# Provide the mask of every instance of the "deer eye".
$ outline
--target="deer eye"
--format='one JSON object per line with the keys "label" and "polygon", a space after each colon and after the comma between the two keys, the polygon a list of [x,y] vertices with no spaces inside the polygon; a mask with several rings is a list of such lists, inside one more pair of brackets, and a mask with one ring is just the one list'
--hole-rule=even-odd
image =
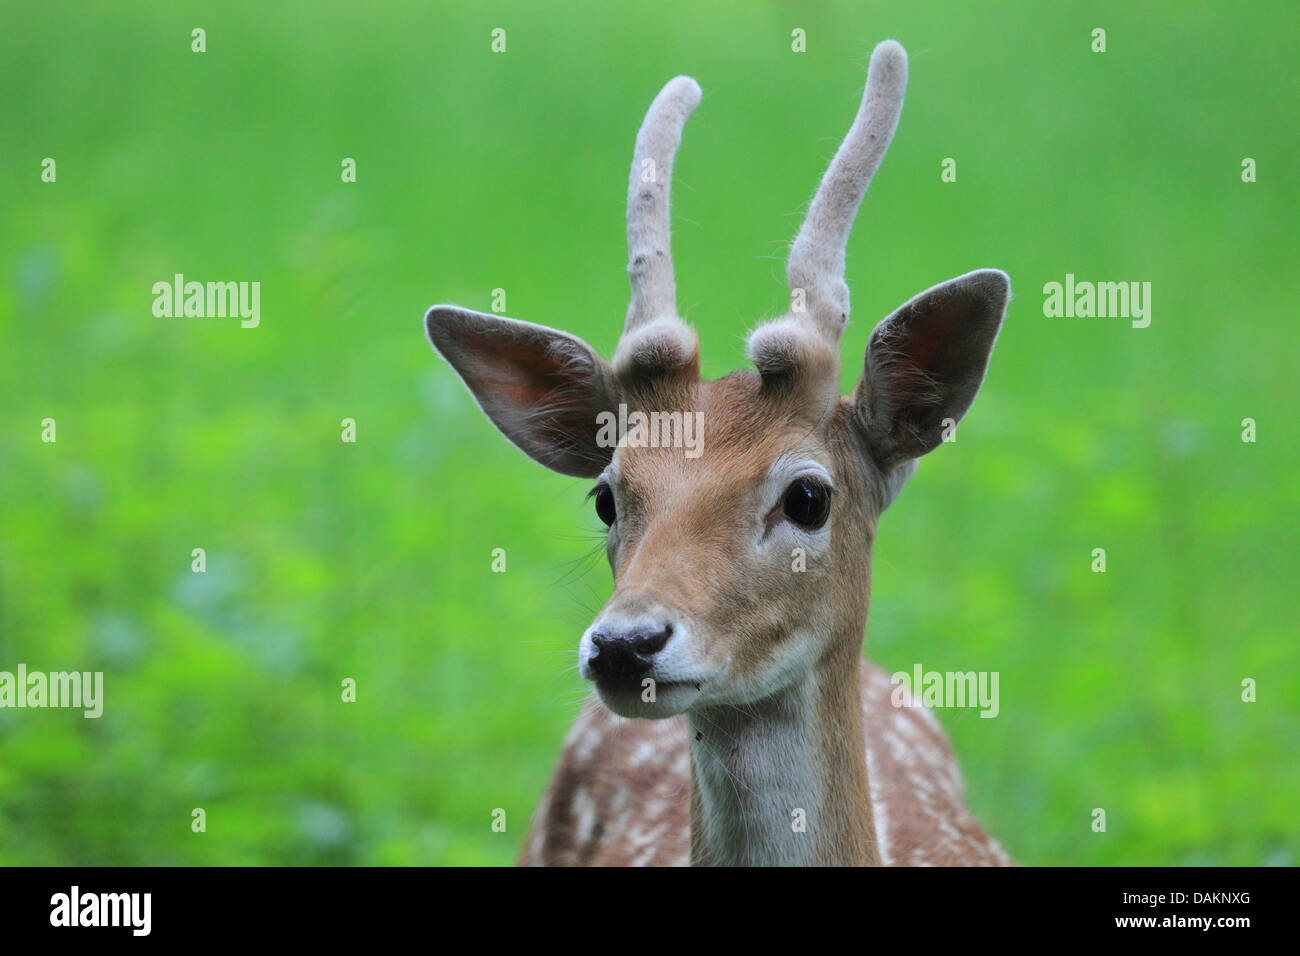
{"label": "deer eye", "polygon": [[808,529],[815,530],[823,526],[829,515],[832,489],[822,482],[812,478],[800,478],[791,483],[785,492],[782,501],[782,508],[785,516],[793,522]]}
{"label": "deer eye", "polygon": [[602,484],[592,491],[592,495],[595,499],[596,511],[598,516],[606,526],[612,526],[616,519],[616,512],[613,492],[608,484]]}

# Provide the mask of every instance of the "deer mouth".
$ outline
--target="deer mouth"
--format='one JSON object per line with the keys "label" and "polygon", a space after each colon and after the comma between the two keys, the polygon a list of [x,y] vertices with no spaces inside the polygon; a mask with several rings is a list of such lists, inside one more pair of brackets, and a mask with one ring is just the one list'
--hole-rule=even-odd
{"label": "deer mouth", "polygon": [[661,719],[677,715],[688,709],[702,695],[702,683],[693,681],[661,681],[648,676],[640,679],[620,679],[598,678],[594,681],[597,694],[606,707],[618,715],[631,718]]}

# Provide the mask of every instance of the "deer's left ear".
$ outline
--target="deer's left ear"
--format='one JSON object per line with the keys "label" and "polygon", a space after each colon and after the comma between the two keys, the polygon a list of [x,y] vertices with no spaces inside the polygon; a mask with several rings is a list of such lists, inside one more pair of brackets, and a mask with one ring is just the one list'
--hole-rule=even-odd
{"label": "deer's left ear", "polygon": [[578,337],[539,325],[473,311],[450,305],[437,305],[428,310],[424,325],[434,349],[453,366],[491,422],[513,443],[533,459],[556,472],[576,477],[596,477],[611,460],[614,449],[598,444],[599,414],[617,409],[618,391],[611,367]]}
{"label": "deer's left ear", "polygon": [[863,377],[853,395],[854,420],[874,458],[887,474],[898,464],[928,453],[942,442],[946,425],[955,425],[968,410],[983,380],[1010,295],[1010,280],[1004,272],[990,269],[972,272],[931,288],[906,303],[877,326],[870,337]]}

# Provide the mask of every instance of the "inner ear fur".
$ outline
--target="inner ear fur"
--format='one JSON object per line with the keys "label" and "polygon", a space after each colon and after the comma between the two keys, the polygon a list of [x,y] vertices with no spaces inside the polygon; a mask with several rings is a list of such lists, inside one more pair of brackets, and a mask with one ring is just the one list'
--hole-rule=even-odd
{"label": "inner ear fur", "polygon": [[426,332],[435,350],[454,368],[486,415],[509,440],[536,461],[557,472],[576,477],[595,477],[607,466],[615,449],[597,445],[598,414],[617,409],[620,391],[610,366],[580,339],[565,332],[496,315],[480,313],[450,305],[431,307],[425,318]]}
{"label": "inner ear fur", "polygon": [[913,298],[876,326],[870,338],[863,376],[852,398],[856,423],[878,463],[888,470],[900,462],[922,456],[942,444],[946,419],[955,425],[968,410],[984,378],[1010,295],[1010,279],[1000,270],[989,269],[972,272],[935,286]]}

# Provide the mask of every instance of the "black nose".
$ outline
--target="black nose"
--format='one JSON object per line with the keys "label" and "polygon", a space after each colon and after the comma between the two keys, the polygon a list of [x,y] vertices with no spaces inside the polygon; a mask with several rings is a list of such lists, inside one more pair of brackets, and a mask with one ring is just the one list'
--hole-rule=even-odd
{"label": "black nose", "polygon": [[652,657],[664,647],[673,634],[672,624],[665,624],[660,630],[636,629],[621,633],[593,633],[592,642],[596,652],[587,660],[593,672],[599,677],[612,680],[636,680],[645,675],[649,669]]}

